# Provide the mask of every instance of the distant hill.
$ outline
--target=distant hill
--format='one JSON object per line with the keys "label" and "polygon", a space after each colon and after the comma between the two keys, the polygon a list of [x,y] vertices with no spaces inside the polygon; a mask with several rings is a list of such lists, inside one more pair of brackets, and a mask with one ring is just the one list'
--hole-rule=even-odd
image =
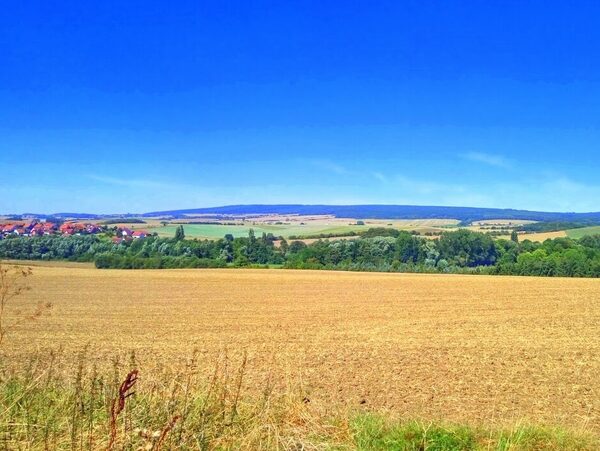
{"label": "distant hill", "polygon": [[212,215],[216,217],[224,215],[232,216],[277,214],[282,215],[332,215],[338,217],[361,219],[456,219],[464,223],[491,219],[524,220],[530,220],[548,222],[558,222],[581,223],[581,226],[600,224],[600,212],[579,213],[567,212],[546,212],[510,209],[463,207],[395,205],[324,205],[278,204],[273,205],[259,204],[250,205],[234,205],[215,207],[159,211],[137,214],[133,213],[119,214],[62,213],[46,214],[38,214],[28,213],[13,216],[63,219],[74,218],[93,220],[116,218],[149,217],[164,216],[176,218],[181,218],[192,215]]}
{"label": "distant hill", "polygon": [[59,219],[68,219],[72,218],[83,219],[98,219],[103,217],[103,215],[84,213],[78,213],[74,212],[70,213],[66,212],[62,212],[58,213],[49,214],[41,213],[32,213],[14,214],[10,216],[25,218],[36,218]]}
{"label": "distant hill", "polygon": [[362,219],[456,219],[464,222],[477,221],[489,219],[512,219],[516,220],[600,222],[600,212],[584,213],[560,212],[544,212],[509,209],[433,206],[383,205],[312,205],[290,204],[272,205],[256,204],[254,205],[235,205],[216,207],[152,212],[146,213],[142,216],[166,216],[181,217],[187,215],[249,215],[253,214],[310,215],[332,215],[338,217],[344,217]]}
{"label": "distant hill", "polygon": [[51,214],[41,213],[33,213],[11,214],[10,217],[14,217],[15,219],[30,218],[53,219],[64,220],[66,219],[95,220],[111,218],[129,218],[141,216],[140,214],[94,214],[88,213],[66,212],[60,212]]}

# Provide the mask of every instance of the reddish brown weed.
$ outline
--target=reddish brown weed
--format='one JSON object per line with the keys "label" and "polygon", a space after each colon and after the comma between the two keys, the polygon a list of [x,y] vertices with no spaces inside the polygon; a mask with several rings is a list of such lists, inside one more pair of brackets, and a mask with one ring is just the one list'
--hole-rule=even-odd
{"label": "reddish brown weed", "polygon": [[138,370],[133,369],[126,377],[122,384],[120,385],[118,395],[112,402],[110,416],[110,438],[107,450],[112,450],[117,436],[117,420],[119,415],[124,409],[126,404],[126,400],[134,394],[131,390],[138,380]]}

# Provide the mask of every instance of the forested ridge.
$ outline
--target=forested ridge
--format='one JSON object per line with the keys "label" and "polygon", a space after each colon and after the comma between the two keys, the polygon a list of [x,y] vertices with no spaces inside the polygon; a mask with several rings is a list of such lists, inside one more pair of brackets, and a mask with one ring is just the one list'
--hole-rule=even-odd
{"label": "forested ridge", "polygon": [[355,239],[325,239],[309,244],[299,241],[278,240],[272,235],[256,236],[251,230],[248,237],[235,238],[230,235],[215,241],[208,240],[186,239],[181,228],[174,238],[162,238],[155,236],[115,244],[107,237],[93,235],[69,236],[16,237],[0,240],[0,259],[64,260],[94,262],[97,268],[116,268],[129,269],[162,268],[241,267],[272,266],[302,269],[323,269],[361,271],[467,273],[584,277],[600,277],[600,235],[584,237],[580,239],[558,238],[539,243],[526,240],[495,240],[488,234],[461,229],[444,233],[437,239],[427,239],[402,231],[382,228],[372,230]]}
{"label": "forested ridge", "polygon": [[142,215],[146,217],[167,216],[185,218],[191,215],[291,215],[331,215],[340,218],[373,219],[458,219],[464,224],[478,220],[502,219],[546,221],[581,222],[600,221],[600,212],[581,213],[563,212],[547,212],[509,209],[462,207],[399,205],[316,205],[282,204],[269,205],[253,204],[249,205],[232,205],[215,207],[149,212]]}

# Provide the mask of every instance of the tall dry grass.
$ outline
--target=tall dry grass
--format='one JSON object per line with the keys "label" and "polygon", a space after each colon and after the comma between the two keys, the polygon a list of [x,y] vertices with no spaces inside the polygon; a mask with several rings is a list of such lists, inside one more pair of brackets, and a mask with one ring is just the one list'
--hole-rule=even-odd
{"label": "tall dry grass", "polygon": [[[87,350],[82,350],[74,364],[59,351],[34,355],[26,362],[3,362],[0,368],[0,449],[71,450],[164,450],[179,449],[312,450],[327,449],[352,450],[410,449],[419,450],[599,450],[600,442],[596,435],[521,425],[505,430],[447,424],[424,420],[407,420],[365,410],[321,410],[313,405],[297,384],[274,387],[267,378],[260,396],[244,392],[244,376],[248,363],[245,353],[223,353],[210,362],[198,362],[196,353],[188,358],[185,371],[150,376],[137,369],[139,364],[134,356],[115,356],[112,362],[97,362]],[[213,366],[212,374],[207,378],[204,365]]]}
{"label": "tall dry grass", "polygon": [[199,367],[196,355],[189,358],[186,370],[167,379],[147,377],[132,366],[136,364],[134,356],[124,365],[122,356],[114,359],[110,367],[96,362],[83,350],[74,368],[57,351],[48,356],[35,355],[24,365],[3,365],[0,370],[0,448],[11,449],[149,449],[308,449],[320,447],[321,437],[328,437],[329,442],[340,432],[311,412],[305,395],[291,386],[277,392],[266,382],[261,397],[250,399],[242,390],[247,360],[244,353],[233,357],[224,353],[211,363],[214,369],[208,380]]}

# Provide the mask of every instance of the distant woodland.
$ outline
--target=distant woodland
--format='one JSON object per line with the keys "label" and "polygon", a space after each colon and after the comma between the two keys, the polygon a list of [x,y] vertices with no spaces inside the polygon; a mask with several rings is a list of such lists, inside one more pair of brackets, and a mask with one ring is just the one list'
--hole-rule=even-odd
{"label": "distant woodland", "polygon": [[520,236],[513,234],[512,239],[495,239],[488,234],[461,229],[444,233],[437,239],[429,239],[393,229],[384,228],[372,229],[355,239],[322,239],[309,244],[299,241],[287,241],[266,233],[257,237],[252,230],[247,237],[235,238],[230,235],[218,240],[186,239],[182,226],[173,238],[162,238],[155,236],[117,243],[101,235],[23,237],[8,238],[0,241],[0,259],[61,260],[92,262],[99,268],[141,269],[148,268],[265,267],[361,271],[447,273],[582,277],[600,277],[600,235],[587,236],[577,240],[569,238],[557,238],[538,243],[527,240],[519,241]]}

